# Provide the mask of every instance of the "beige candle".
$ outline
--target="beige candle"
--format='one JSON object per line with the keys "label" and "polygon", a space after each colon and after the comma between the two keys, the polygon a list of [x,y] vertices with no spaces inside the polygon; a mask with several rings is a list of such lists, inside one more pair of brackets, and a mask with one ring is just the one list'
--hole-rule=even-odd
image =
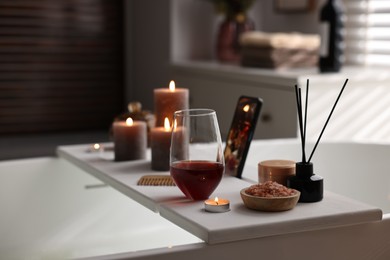
{"label": "beige candle", "polygon": [[189,108],[189,90],[184,88],[176,88],[174,81],[170,81],[169,88],[164,88],[154,89],[154,107],[156,119],[156,127],[164,126],[164,120],[167,116],[170,122],[173,122],[173,115],[175,111],[181,110]]}
{"label": "beige candle", "polygon": [[147,140],[147,127],[145,122],[141,121],[134,121],[129,117],[126,122],[122,121],[117,121],[113,123],[114,147],[115,161],[120,161],[131,160],[144,159],[146,158]]}
{"label": "beige candle", "polygon": [[151,143],[152,157],[152,161],[151,165],[153,170],[164,171],[169,170],[170,148],[171,142],[171,129],[170,122],[166,116],[164,123],[164,127],[156,127],[151,129]]}
{"label": "beige candle", "polygon": [[286,186],[287,184],[287,180],[290,176],[295,175],[295,163],[294,161],[286,160],[266,160],[268,161],[263,161],[258,164],[258,173],[259,183],[263,183],[267,181],[274,181],[278,183]]}
{"label": "beige candle", "polygon": [[188,132],[185,127],[179,126],[177,126],[177,124],[176,119],[173,123],[173,127],[171,139],[172,143],[176,143],[177,144],[174,149],[171,149],[170,153],[171,159],[175,161],[188,160],[189,156],[189,137]]}

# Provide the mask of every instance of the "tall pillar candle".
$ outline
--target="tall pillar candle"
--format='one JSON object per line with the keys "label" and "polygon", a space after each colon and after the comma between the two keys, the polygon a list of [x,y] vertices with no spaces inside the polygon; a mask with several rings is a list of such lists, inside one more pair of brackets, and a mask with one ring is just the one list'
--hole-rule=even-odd
{"label": "tall pillar candle", "polygon": [[164,123],[164,127],[156,127],[151,129],[151,147],[152,157],[151,164],[153,170],[161,171],[165,171],[169,170],[170,149],[171,141],[171,131],[170,122],[166,116]]}
{"label": "tall pillar candle", "polygon": [[113,123],[114,149],[115,161],[137,160],[146,158],[147,142],[147,127],[145,122],[141,121],[134,121],[129,117],[126,122],[122,121],[117,121]]}
{"label": "tall pillar candle", "polygon": [[164,120],[167,116],[170,122],[173,122],[173,115],[175,111],[181,110],[189,108],[189,90],[184,88],[176,88],[174,81],[170,81],[169,88],[162,88],[154,89],[154,107],[156,119],[156,127],[164,126]]}

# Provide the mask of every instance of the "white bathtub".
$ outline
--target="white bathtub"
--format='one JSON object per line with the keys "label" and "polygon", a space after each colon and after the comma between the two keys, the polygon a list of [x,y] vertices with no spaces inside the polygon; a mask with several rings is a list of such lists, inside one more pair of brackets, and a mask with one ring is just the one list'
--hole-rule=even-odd
{"label": "white bathtub", "polygon": [[[321,143],[317,150],[313,159],[315,172],[325,178],[325,189],[380,207],[384,213],[382,221],[330,229],[295,233],[213,245],[208,245],[162,218],[108,187],[85,189],[86,185],[101,184],[97,180],[61,159],[46,158],[0,162],[0,259],[55,259],[60,258],[91,257],[95,259],[141,259],[145,260],[194,259],[305,259],[390,259],[390,208],[389,204],[390,178],[390,145],[381,144],[331,143]],[[300,160],[300,144],[295,140],[254,141],[249,152],[243,177],[257,181],[257,162],[267,159],[287,159]]]}
{"label": "white bathtub", "polygon": [[107,186],[101,187],[101,182],[62,159],[52,158],[30,159],[6,161],[0,162],[0,259],[56,259],[94,256],[172,246],[201,242],[198,238],[179,228],[163,218]]}

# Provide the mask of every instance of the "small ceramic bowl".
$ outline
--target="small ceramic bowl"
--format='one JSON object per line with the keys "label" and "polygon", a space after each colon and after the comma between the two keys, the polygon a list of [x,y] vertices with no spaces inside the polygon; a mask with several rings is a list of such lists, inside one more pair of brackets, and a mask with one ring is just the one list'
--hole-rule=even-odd
{"label": "small ceramic bowl", "polygon": [[300,192],[296,190],[295,194],[291,196],[281,197],[262,197],[250,195],[244,191],[248,188],[243,188],[240,192],[241,197],[246,207],[254,210],[272,212],[285,211],[294,208],[298,201],[300,196]]}

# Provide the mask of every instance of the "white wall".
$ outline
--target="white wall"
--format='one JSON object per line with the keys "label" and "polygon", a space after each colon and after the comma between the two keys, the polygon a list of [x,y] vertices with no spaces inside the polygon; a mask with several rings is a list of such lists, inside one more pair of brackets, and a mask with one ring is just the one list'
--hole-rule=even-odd
{"label": "white wall", "polygon": [[274,11],[273,1],[264,0],[260,0],[263,8],[261,12],[262,25],[261,29],[267,32],[290,32],[294,31],[304,33],[318,33],[319,27],[319,9],[324,5],[325,0],[316,0],[316,10],[306,13],[295,13],[285,14],[278,12]]}
{"label": "white wall", "polygon": [[127,35],[125,44],[126,48],[126,92],[125,97],[127,102],[136,100],[141,102],[144,108],[149,110],[153,109],[153,88],[168,87],[170,76],[170,5],[170,0],[126,0],[125,20],[126,22],[125,30]]}

